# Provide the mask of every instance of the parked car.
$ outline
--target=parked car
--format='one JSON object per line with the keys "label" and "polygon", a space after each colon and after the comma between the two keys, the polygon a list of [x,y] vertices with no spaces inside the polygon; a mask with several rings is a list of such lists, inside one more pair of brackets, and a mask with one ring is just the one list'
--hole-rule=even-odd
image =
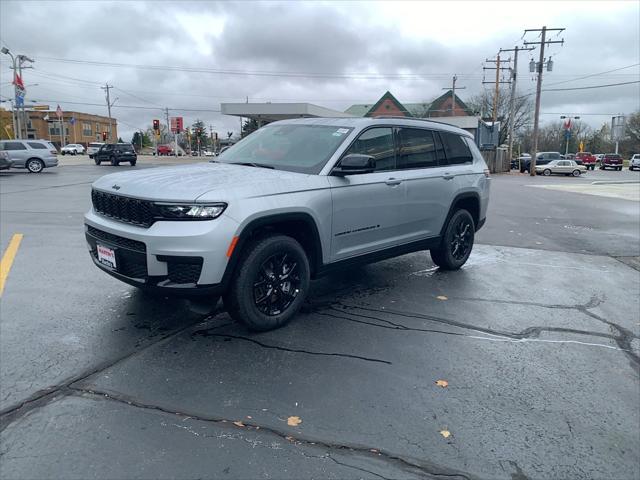
{"label": "parked car", "polygon": [[598,164],[601,163],[602,159],[604,156],[604,154],[595,154],[594,156],[596,157],[596,161]]}
{"label": "parked car", "polygon": [[171,146],[169,145],[158,145],[157,150],[157,155],[160,156],[173,155],[173,150]]}
{"label": "parked car", "polygon": [[[536,165],[545,165],[554,160],[559,160],[562,158],[560,152],[539,152],[536,156]],[[524,161],[524,171],[530,172],[531,158]]]}
{"label": "parked car", "polygon": [[95,165],[99,165],[103,162],[109,162],[112,166],[116,166],[123,162],[128,162],[131,166],[135,166],[137,161],[137,156],[133,147],[131,144],[120,143],[116,144],[104,144],[94,156]]}
{"label": "parked car", "polygon": [[564,155],[563,154],[563,159],[570,160],[574,160],[574,162],[576,158],[576,154],[572,153],[568,153]]}
{"label": "parked car", "polygon": [[204,156],[208,157],[212,157],[216,155],[215,154],[213,151],[209,150],[206,150],[202,153],[204,153]]}
{"label": "parked car", "polygon": [[51,142],[43,140],[4,140],[0,142],[0,150],[7,152],[12,163],[12,168],[25,168],[32,173],[40,173],[45,168],[58,166],[57,149]]}
{"label": "parked car", "polygon": [[290,320],[301,307],[310,288],[310,280],[340,267],[388,258],[413,251],[430,250],[433,262],[444,270],[457,270],[466,262],[472,250],[475,234],[485,223],[491,181],[487,167],[471,135],[462,129],[428,120],[389,118],[323,118],[286,120],[272,123],[250,134],[214,162],[107,175],[92,184],[92,209],[85,215],[86,233],[90,254],[96,266],[117,279],[143,289],[208,296],[214,302],[221,294],[230,315],[256,331],[280,327]]}
{"label": "parked car", "polygon": [[523,153],[518,157],[516,158],[511,160],[510,165],[511,169],[520,169],[522,164],[523,166],[527,159],[530,163],[531,155],[528,153]]}
{"label": "parked car", "polygon": [[93,142],[88,144],[87,153],[90,159],[93,159],[93,157],[104,144],[105,143],[99,142]]}
{"label": "parked car", "polygon": [[633,170],[632,171],[636,169],[640,170],[640,154],[634,154],[631,158],[629,162],[629,170]]}
{"label": "parked car", "polygon": [[85,153],[85,149],[83,145],[79,144],[69,144],[63,147],[62,146],[61,151],[60,151],[62,155],[68,154],[75,155],[79,154],[83,154]]}
{"label": "parked car", "polygon": [[576,155],[576,164],[579,161],[588,169],[594,170],[596,165],[596,156],[588,152],[578,152]]}
{"label": "parked car", "polygon": [[9,156],[8,152],[2,151],[0,151],[0,170],[6,170],[11,168],[12,163],[9,157]]}
{"label": "parked car", "polygon": [[536,173],[548,176],[552,174],[560,174],[578,176],[587,171],[586,167],[583,165],[578,165],[574,160],[553,160],[544,165],[535,165]]}
{"label": "parked car", "polygon": [[621,171],[623,166],[623,160],[620,154],[604,154],[600,164],[600,170],[604,170],[607,168],[612,168],[615,170]]}

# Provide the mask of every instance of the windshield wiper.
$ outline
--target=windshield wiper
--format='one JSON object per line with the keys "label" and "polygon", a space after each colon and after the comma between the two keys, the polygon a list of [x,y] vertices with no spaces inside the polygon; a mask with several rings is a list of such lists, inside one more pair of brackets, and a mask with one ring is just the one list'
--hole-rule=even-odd
{"label": "windshield wiper", "polygon": [[236,162],[231,162],[231,164],[247,166],[256,167],[261,168],[274,169],[274,167],[270,165],[263,164],[251,162],[240,162],[234,163]]}

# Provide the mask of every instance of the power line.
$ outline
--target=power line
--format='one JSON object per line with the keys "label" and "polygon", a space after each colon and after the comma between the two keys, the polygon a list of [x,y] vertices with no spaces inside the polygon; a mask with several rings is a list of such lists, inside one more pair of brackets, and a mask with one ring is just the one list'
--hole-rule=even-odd
{"label": "power line", "polygon": [[[604,88],[610,87],[627,85],[640,83],[640,79],[636,81],[624,82],[611,84],[595,85],[591,86],[579,87],[566,88],[552,89],[544,89],[541,91],[571,91],[591,89]],[[531,93],[516,97],[519,99],[528,97],[533,95],[535,93]]]}
{"label": "power line", "polygon": [[571,82],[602,75],[634,67],[640,65],[640,63],[634,64],[606,71],[587,75],[573,79],[547,84],[549,86],[562,84]]}
{"label": "power line", "polygon": [[[43,99],[34,100],[32,101],[41,102],[62,103],[72,105],[97,106],[104,107],[104,103],[99,103],[79,102],[63,100]],[[174,111],[191,112],[220,113],[220,109],[197,109],[177,107],[169,107],[169,110]],[[147,110],[152,110],[156,111],[165,109],[153,107],[134,105],[124,105],[118,104],[111,107],[114,108],[136,109]]]}

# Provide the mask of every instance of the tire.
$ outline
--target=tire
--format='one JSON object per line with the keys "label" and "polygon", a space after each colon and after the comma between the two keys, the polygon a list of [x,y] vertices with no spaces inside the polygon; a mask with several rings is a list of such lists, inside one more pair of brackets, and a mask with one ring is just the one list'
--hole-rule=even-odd
{"label": "tire", "polygon": [[575,178],[576,177],[580,176],[581,173],[579,169],[578,171],[577,169],[572,172],[572,174]]}
{"label": "tire", "polygon": [[111,158],[110,156],[110,162],[112,166],[118,166],[119,164],[119,163],[116,159],[116,158],[112,156]]}
{"label": "tire", "polygon": [[71,152],[73,156],[77,155],[77,151],[75,150],[74,150]]}
{"label": "tire", "polygon": [[543,175],[546,176],[550,176],[552,172],[551,171],[550,169],[546,169],[543,171]]}
{"label": "tire", "polygon": [[40,173],[45,167],[43,162],[39,159],[31,158],[33,159],[28,159],[25,166],[30,173]]}
{"label": "tire", "polygon": [[136,160],[131,160],[130,163],[131,166],[135,166],[137,162]]}
{"label": "tire", "polygon": [[475,233],[475,226],[473,218],[467,210],[458,209],[451,217],[448,222],[440,245],[430,251],[431,258],[436,265],[444,270],[456,270],[463,266],[472,251]]}
{"label": "tire", "polygon": [[101,160],[96,157],[94,159],[95,164],[99,166],[101,164]]}
{"label": "tire", "polygon": [[66,152],[65,151],[61,151],[61,155],[64,155],[62,156],[66,155]]}
{"label": "tire", "polygon": [[618,171],[622,171],[622,167],[618,167],[617,169]]}
{"label": "tire", "polygon": [[[242,257],[232,277],[229,288],[223,298],[225,307],[233,319],[242,323],[252,330],[265,331],[281,327],[290,321],[300,309],[306,297],[310,282],[310,271],[308,259],[302,246],[293,238],[282,235],[273,235],[255,241],[242,251]],[[278,284],[279,280],[286,280]]]}

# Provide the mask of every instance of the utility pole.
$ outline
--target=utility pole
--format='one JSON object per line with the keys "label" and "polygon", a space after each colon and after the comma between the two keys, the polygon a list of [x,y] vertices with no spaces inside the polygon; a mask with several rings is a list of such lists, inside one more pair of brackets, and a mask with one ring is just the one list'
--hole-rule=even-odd
{"label": "utility pole", "polygon": [[[550,44],[557,43],[563,44],[565,40],[557,41],[550,41],[546,40],[546,33],[550,31],[558,31],[559,33],[565,30],[564,28],[548,28],[544,26],[540,29],[529,29],[525,30],[525,34],[529,32],[541,32],[541,41],[537,42],[524,42],[525,45],[540,45],[540,49],[539,62],[535,65],[538,76],[537,78],[536,91],[535,112],[534,117],[533,146],[531,154],[530,175],[535,177],[536,173],[535,170],[538,142],[539,117],[541,97],[541,91],[543,71],[545,60],[544,54],[545,46]],[[547,65],[548,70],[551,71],[552,67],[552,63]]]}
{"label": "utility pole", "polygon": [[[452,93],[451,112],[451,116],[456,116],[455,111],[455,102],[456,97],[455,93],[456,89],[457,75],[454,74],[454,75],[452,79],[452,85],[451,89]],[[458,87],[458,89],[466,89],[466,87]],[[445,90],[447,90],[450,88],[446,87],[441,89]]]}
{"label": "utility pole", "polygon": [[2,53],[10,56],[12,60],[13,79],[14,91],[14,100],[16,103],[11,102],[12,109],[14,122],[13,126],[14,134],[14,139],[22,139],[22,131],[21,127],[19,111],[16,112],[17,107],[18,91],[18,85],[16,80],[17,70],[16,64],[16,60],[13,54],[6,48],[2,46]]}
{"label": "utility pole", "polygon": [[[106,101],[108,109],[109,124],[108,133],[108,141],[112,141],[112,121],[111,110],[112,104],[110,101],[110,88],[115,88],[107,83],[106,83],[104,87],[101,87],[101,89],[105,90],[106,94]],[[115,104],[115,99],[114,102]]]}
{"label": "utility pole", "polygon": [[[34,61],[28,57],[24,55],[17,55],[18,63],[17,67],[18,69],[18,73],[24,85],[24,79],[22,75],[23,62],[28,62],[33,63]],[[24,97],[23,99],[21,108],[22,110],[22,128],[24,131],[22,138],[28,138],[28,121],[25,110]],[[30,66],[28,66],[23,68],[34,68]]]}
{"label": "utility pole", "polygon": [[168,136],[171,130],[170,127],[169,113],[169,109],[167,108],[165,108],[165,114],[167,129],[167,134]]}
{"label": "utility pole", "polygon": [[[491,59],[486,59],[486,62],[490,63],[494,63],[497,65],[494,67],[483,67],[483,70],[496,70],[496,75],[494,81],[483,81],[482,84],[495,84],[494,98],[493,102],[492,115],[492,121],[495,123],[497,120],[497,110],[499,99],[499,85],[505,83],[510,83],[510,81],[506,81],[500,80],[500,72],[503,70],[510,70],[510,67],[500,67],[501,63],[503,63],[499,54],[495,60]],[[505,62],[511,62],[511,59],[509,59]]]}
{"label": "utility pole", "polygon": [[508,144],[508,150],[509,160],[513,159],[513,133],[515,121],[515,98],[517,79],[518,52],[523,50],[528,51],[533,50],[535,47],[527,48],[517,46],[512,49],[500,49],[500,52],[514,52],[514,62],[513,67],[511,70],[511,86],[509,106]]}

